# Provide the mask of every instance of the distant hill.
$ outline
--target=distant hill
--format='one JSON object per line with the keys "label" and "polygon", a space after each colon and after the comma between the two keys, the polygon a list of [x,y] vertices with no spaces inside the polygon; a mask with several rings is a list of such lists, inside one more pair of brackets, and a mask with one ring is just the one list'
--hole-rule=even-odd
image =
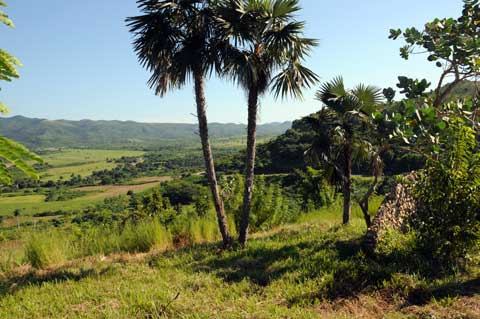
{"label": "distant hill", "polygon": [[[142,123],[130,121],[102,121],[84,120],[78,121],[37,119],[18,116],[7,118],[0,118],[0,135],[16,140],[33,149],[56,147],[91,147],[95,148],[108,147],[156,147],[168,144],[191,143],[198,141],[198,126],[194,124],[154,123]],[[210,134],[212,139],[241,137],[246,135],[246,125],[229,123],[227,124],[209,123]],[[282,134],[291,127],[291,122],[261,124],[258,129],[259,137],[273,137]]]}
{"label": "distant hill", "polygon": [[[460,83],[454,88],[450,94],[449,100],[453,100],[464,97],[468,96],[473,97],[471,96],[476,96],[480,91],[480,82],[477,82],[465,80]],[[447,84],[442,87],[442,90],[446,90],[445,89],[448,84]]]}

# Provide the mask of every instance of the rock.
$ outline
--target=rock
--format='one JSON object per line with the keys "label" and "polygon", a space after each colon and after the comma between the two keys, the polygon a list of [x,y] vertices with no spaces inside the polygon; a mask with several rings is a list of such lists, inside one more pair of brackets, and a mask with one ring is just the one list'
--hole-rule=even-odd
{"label": "rock", "polygon": [[404,178],[404,181],[396,185],[393,191],[387,195],[379,209],[371,225],[367,231],[364,241],[364,248],[369,252],[373,252],[386,229],[391,229],[401,231],[406,231],[406,223],[409,217],[415,213],[416,207],[415,199],[411,196],[412,190],[412,182],[415,181],[417,175],[413,172]]}

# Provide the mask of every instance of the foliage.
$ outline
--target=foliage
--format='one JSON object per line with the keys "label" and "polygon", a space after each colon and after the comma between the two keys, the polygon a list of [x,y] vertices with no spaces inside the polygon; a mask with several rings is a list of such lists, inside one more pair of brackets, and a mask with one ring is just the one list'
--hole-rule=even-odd
{"label": "foliage", "polygon": [[317,170],[311,167],[307,167],[306,171],[296,170],[293,177],[295,180],[294,184],[295,190],[302,198],[302,209],[307,212],[312,211],[324,206],[328,206],[333,203],[335,196],[335,189],[329,185],[325,177],[325,172],[321,170]]}
{"label": "foliage", "polygon": [[[255,182],[255,191],[253,195],[250,222],[251,231],[256,232],[262,230],[270,229],[275,226],[296,221],[300,216],[300,204],[301,200],[297,198],[297,194],[283,187],[280,182],[268,180],[266,176],[260,175]],[[225,209],[228,214],[232,214],[237,228],[240,224],[242,208],[242,199],[244,183],[244,178],[240,174],[224,177],[221,184],[222,186],[222,194],[225,204]]]}
{"label": "foliage", "polygon": [[29,165],[28,161],[33,161],[42,162],[42,159],[40,157],[33,153],[23,146],[9,139],[0,136],[0,157],[2,160],[0,163],[0,181],[6,184],[10,184],[13,182],[11,173],[6,163],[13,165],[24,173],[31,178],[35,179],[39,178],[37,174],[33,168]]}
{"label": "foliage", "polygon": [[[476,77],[480,69],[480,50],[478,45],[480,38],[478,30],[480,26],[480,5],[478,0],[466,0],[464,4],[461,16],[456,19],[452,18],[436,19],[426,24],[423,31],[418,30],[414,27],[403,30],[399,29],[390,29],[390,38],[395,40],[401,36],[405,39],[406,45],[400,49],[400,54],[402,58],[407,59],[413,54],[417,53],[417,47],[428,54],[428,61],[435,62],[438,67],[442,69],[442,73],[439,83],[435,90],[435,99],[433,103],[433,107],[438,107],[461,81]],[[453,80],[444,90],[442,87],[445,81],[449,76],[453,76]],[[420,82],[422,88],[426,88],[426,80]],[[408,82],[413,83],[411,79],[404,78],[404,82]],[[411,98],[414,96],[407,96]]]}
{"label": "foliage", "polygon": [[477,148],[474,131],[463,124],[461,120],[455,118],[442,136],[444,148],[438,158],[429,160],[425,169],[415,187],[415,194],[419,203],[413,222],[419,244],[423,249],[437,261],[442,268],[447,269],[460,265],[477,246],[480,236],[480,155],[475,153]]}

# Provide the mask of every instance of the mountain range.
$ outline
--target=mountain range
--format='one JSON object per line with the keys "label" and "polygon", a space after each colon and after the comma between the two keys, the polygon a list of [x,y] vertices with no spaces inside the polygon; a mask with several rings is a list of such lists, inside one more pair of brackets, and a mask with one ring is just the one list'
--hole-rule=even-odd
{"label": "mountain range", "polygon": [[[92,147],[96,148],[107,147],[154,147],[168,144],[193,143],[199,140],[197,133],[199,127],[195,124],[163,123],[144,123],[129,121],[106,121],[82,120],[78,121],[64,120],[52,120],[32,118],[20,116],[5,118],[0,118],[0,135],[20,142],[30,148],[37,149],[55,147]],[[229,123],[225,124],[217,123],[209,123],[210,135],[212,139],[237,138],[246,136],[246,125]],[[269,123],[258,126],[258,137],[273,137],[281,134],[291,127],[291,121],[281,123]]]}

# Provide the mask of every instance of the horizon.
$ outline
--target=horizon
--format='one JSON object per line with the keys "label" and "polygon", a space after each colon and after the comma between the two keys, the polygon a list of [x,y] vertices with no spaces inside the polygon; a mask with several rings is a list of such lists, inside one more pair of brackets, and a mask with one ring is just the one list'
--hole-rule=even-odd
{"label": "horizon", "polygon": [[[168,92],[164,98],[157,97],[147,86],[148,72],[140,66],[133,51],[132,38],[124,22],[125,18],[139,14],[135,1],[119,6],[112,0],[99,2],[91,0],[76,3],[54,0],[33,3],[25,0],[7,2],[6,12],[16,24],[16,29],[0,28],[0,33],[5,43],[3,48],[19,59],[24,65],[19,69],[20,79],[2,85],[1,98],[11,108],[11,116],[20,115],[36,118],[79,120],[83,119],[132,121],[146,123],[195,123],[193,89],[190,83],[184,89]],[[462,0],[455,0],[439,2],[432,0],[421,1],[407,0],[400,7],[377,0],[370,1],[367,5],[350,0],[345,0],[335,3],[321,3],[315,0],[300,1],[302,8],[298,17],[306,22],[306,36],[320,39],[320,44],[305,63],[321,76],[321,82],[329,81],[335,76],[342,74],[348,87],[360,83],[371,84],[380,88],[391,87],[396,88],[397,76],[404,75],[426,79],[433,83],[438,77],[439,71],[433,64],[425,63],[425,57],[420,55],[405,61],[399,56],[399,48],[403,45],[401,41],[388,40],[389,28],[421,27],[425,22],[437,17],[459,16]],[[207,82],[206,92],[208,108],[207,113],[210,122],[228,123],[235,119],[242,123],[247,121],[245,95],[238,87],[214,77]],[[305,101],[288,99],[275,101],[269,94],[261,99],[260,123],[291,121],[312,113],[320,109],[320,103],[314,100],[314,94],[317,87],[305,91]],[[376,19],[364,19],[373,15]]]}
{"label": "horizon", "polygon": [[[27,119],[38,120],[56,122],[56,121],[75,122],[89,121],[96,122],[117,122],[126,123],[149,124],[167,124],[194,125],[198,125],[198,123],[192,122],[149,122],[130,120],[101,119],[91,119],[85,118],[76,120],[61,118],[53,119],[49,118],[31,117],[19,114],[15,115],[9,115],[1,117],[0,119],[26,118]],[[237,122],[209,122],[209,125],[219,124],[222,125],[242,125],[246,127],[247,123]],[[284,121],[277,121],[261,123],[259,124],[260,126],[267,125],[271,125],[278,124],[293,123],[294,120],[288,120]]]}

